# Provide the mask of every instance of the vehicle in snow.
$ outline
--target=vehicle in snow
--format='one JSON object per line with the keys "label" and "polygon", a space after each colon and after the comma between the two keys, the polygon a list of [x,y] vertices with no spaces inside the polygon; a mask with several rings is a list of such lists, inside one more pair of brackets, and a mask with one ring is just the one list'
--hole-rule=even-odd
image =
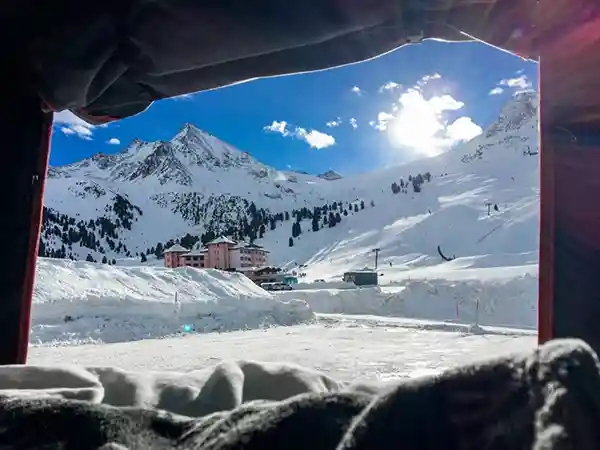
{"label": "vehicle in snow", "polygon": [[262,288],[268,291],[287,291],[292,290],[292,288],[289,284],[282,282],[266,282],[260,284],[261,288]]}

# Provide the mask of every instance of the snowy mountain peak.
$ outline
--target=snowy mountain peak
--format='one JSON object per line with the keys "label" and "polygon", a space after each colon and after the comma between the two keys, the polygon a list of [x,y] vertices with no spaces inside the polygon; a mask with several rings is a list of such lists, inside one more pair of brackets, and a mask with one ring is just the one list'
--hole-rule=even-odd
{"label": "snowy mountain peak", "polygon": [[242,169],[259,178],[264,178],[272,169],[255,160],[247,153],[237,149],[190,123],[186,123],[174,137],[167,141],[146,142],[139,139],[134,140],[120,152],[110,155],[99,153],[91,157],[66,166],[54,167],[49,170],[49,177],[54,178],[90,177],[112,181],[124,181],[137,182],[147,179],[155,179],[162,185],[173,182],[179,185],[191,186],[195,178],[199,180],[207,176],[198,173],[203,171],[218,172],[224,170]]}
{"label": "snowy mountain peak", "polygon": [[498,118],[486,131],[486,139],[503,132],[514,132],[519,130],[523,124],[528,123],[533,118],[537,116],[538,110],[538,104],[539,100],[538,93],[534,91],[525,91],[517,94],[503,107]]}
{"label": "snowy mountain peak", "polygon": [[187,137],[192,138],[199,135],[210,135],[203,131],[193,124],[188,122],[183,125],[183,126],[175,136],[170,140],[173,141],[184,139]]}

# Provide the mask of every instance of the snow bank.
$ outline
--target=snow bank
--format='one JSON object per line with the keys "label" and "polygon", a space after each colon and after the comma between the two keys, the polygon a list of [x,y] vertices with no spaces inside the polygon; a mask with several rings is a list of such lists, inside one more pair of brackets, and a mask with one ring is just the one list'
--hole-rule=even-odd
{"label": "snow bank", "polygon": [[293,285],[293,290],[312,290],[335,289],[356,289],[356,285],[353,283],[349,283],[341,281],[327,281],[319,282],[315,281],[310,283],[302,282]]}
{"label": "snow bank", "polygon": [[313,314],[305,302],[295,299],[281,299],[263,290],[243,275],[215,270],[200,270],[191,268],[169,269],[162,267],[122,267],[76,261],[39,258],[32,319],[32,343],[52,340],[117,342],[169,335],[182,330],[184,324],[193,325],[194,330],[204,332],[254,328],[272,325],[291,325],[313,319]]}
{"label": "snow bank", "polygon": [[478,321],[480,325],[532,328],[537,327],[537,302],[538,282],[536,276],[526,275],[509,279],[493,279],[484,281],[473,279],[458,281],[443,279],[420,280],[408,281],[402,286],[396,286],[349,289],[333,289],[317,291],[289,291],[276,294],[283,299],[301,299],[307,302],[315,312],[322,313],[353,314],[364,314],[474,323],[477,315],[477,303],[479,303]]}

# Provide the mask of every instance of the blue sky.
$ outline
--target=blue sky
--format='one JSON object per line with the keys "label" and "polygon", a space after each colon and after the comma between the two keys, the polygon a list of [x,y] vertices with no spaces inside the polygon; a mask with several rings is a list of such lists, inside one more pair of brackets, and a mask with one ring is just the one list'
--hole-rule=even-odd
{"label": "blue sky", "polygon": [[345,174],[358,173],[445,151],[477,135],[495,119],[503,104],[518,90],[537,88],[537,65],[479,43],[454,44],[427,40],[423,44],[406,47],[367,62],[319,72],[257,80],[216,90],[158,102],[142,114],[102,127],[92,127],[66,112],[56,113],[50,164],[56,165],[68,164],[99,152],[110,153],[120,151],[136,137],[147,141],[171,139],[186,122],[190,122],[268,164],[280,169],[290,169],[318,173],[333,169]]}

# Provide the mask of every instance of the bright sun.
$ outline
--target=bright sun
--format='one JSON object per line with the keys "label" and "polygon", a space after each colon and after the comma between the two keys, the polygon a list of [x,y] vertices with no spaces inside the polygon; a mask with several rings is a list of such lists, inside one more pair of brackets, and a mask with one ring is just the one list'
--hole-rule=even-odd
{"label": "bright sun", "polygon": [[414,152],[416,156],[432,157],[442,153],[458,143],[470,140],[482,132],[481,127],[474,123],[470,117],[462,116],[450,123],[444,118],[446,111],[455,111],[463,108],[464,103],[456,100],[449,94],[434,95],[426,99],[421,88],[432,79],[440,79],[439,75],[425,77],[414,86],[402,93],[394,105],[391,113],[383,112],[379,113],[377,122],[373,125],[378,129],[386,132],[392,147]]}

